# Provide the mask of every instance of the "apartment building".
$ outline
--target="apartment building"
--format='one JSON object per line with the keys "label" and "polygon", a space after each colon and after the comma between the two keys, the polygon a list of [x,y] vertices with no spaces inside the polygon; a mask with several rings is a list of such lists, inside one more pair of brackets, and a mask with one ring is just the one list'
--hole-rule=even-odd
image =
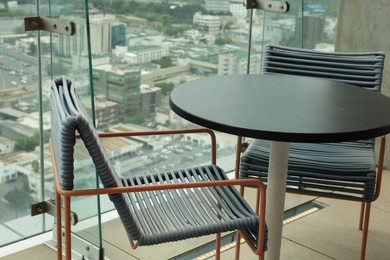
{"label": "apartment building", "polygon": [[218,34],[220,30],[221,24],[221,19],[219,16],[209,15],[204,15],[199,12],[194,14],[193,20],[193,24],[195,25],[201,30],[207,33],[214,34]]}

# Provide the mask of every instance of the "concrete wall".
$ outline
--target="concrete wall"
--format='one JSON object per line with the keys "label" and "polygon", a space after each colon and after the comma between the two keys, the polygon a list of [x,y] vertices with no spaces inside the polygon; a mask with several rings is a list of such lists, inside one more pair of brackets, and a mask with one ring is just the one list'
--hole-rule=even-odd
{"label": "concrete wall", "polygon": [[[390,21],[389,17],[390,13],[390,0],[340,0],[340,4],[338,25],[336,37],[336,51],[350,51],[354,52],[369,51],[380,51],[384,52],[386,56],[385,60],[384,75],[382,86],[382,93],[390,97]],[[387,150],[385,162],[385,167],[390,170],[390,134],[387,137]],[[383,113],[390,113],[390,111],[383,111]]]}

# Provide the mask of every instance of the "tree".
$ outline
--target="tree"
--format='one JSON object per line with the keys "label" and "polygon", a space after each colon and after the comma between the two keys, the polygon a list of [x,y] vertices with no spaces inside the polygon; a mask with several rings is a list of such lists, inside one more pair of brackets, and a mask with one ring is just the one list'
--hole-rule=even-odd
{"label": "tree", "polygon": [[162,82],[162,83],[155,84],[157,85],[155,86],[161,88],[162,92],[162,94],[166,95],[170,93],[171,91],[175,86],[173,83]]}
{"label": "tree", "polygon": [[218,45],[222,45],[232,43],[232,41],[229,37],[225,36],[226,37],[220,37],[215,40],[215,44]]}
{"label": "tree", "polygon": [[25,30],[23,25],[17,27],[12,31],[16,34],[21,34],[25,33]]}
{"label": "tree", "polygon": [[39,162],[36,160],[33,161],[31,166],[35,174],[37,174],[39,171]]}
{"label": "tree", "polygon": [[4,9],[2,10],[0,10],[1,11],[5,13],[8,12],[8,8],[9,10],[8,5],[8,1],[6,0],[0,0],[0,4],[3,4],[4,5]]}
{"label": "tree", "polygon": [[165,56],[163,57],[159,60],[153,60],[152,63],[158,64],[162,67],[160,68],[166,68],[174,66],[174,65],[170,57],[169,56]]}
{"label": "tree", "polygon": [[34,151],[35,148],[38,144],[39,146],[39,136],[37,135],[34,136],[16,140],[15,150],[20,151]]}
{"label": "tree", "polygon": [[20,179],[23,184],[22,188],[20,189],[15,188],[11,190],[4,195],[4,199],[13,204],[14,204],[17,209],[21,209],[26,208],[33,202],[33,200],[30,195],[30,191],[28,177],[24,174],[20,175]]}
{"label": "tree", "polygon": [[216,39],[215,42],[216,45],[224,45],[225,43],[225,41],[220,37]]}
{"label": "tree", "polygon": [[63,65],[64,64],[58,63],[54,63],[52,64],[48,64],[46,67],[46,71],[48,75],[54,75],[52,76],[61,75],[67,75],[69,71],[70,70]]}
{"label": "tree", "polygon": [[31,44],[30,42],[28,54],[32,56],[35,56],[37,52],[37,47],[35,43],[33,41]]}
{"label": "tree", "polygon": [[13,204],[19,209],[25,208],[32,203],[33,200],[32,199],[30,196],[29,191],[24,189],[16,189],[15,187],[15,189],[8,192],[4,195],[4,198],[9,202]]}
{"label": "tree", "polygon": [[142,124],[145,120],[143,115],[139,114],[139,115],[130,116],[124,119],[123,121],[126,123],[138,124]]}

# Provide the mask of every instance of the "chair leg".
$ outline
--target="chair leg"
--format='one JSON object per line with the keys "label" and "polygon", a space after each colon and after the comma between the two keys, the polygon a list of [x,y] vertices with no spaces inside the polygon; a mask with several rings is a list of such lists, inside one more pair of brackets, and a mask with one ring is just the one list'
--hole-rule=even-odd
{"label": "chair leg", "polygon": [[71,208],[70,203],[70,197],[65,197],[64,200],[64,208],[65,234],[65,255],[66,260],[71,260],[71,221],[70,212]]}
{"label": "chair leg", "polygon": [[240,258],[240,251],[241,239],[241,235],[239,231],[237,229],[236,234],[236,239],[235,254],[235,260],[239,260]]}
{"label": "chair leg", "polygon": [[367,243],[368,232],[370,215],[371,208],[371,204],[369,201],[368,203],[364,203],[365,205],[364,219],[363,228],[363,232],[361,250],[361,255],[360,259],[363,260],[365,259]]}
{"label": "chair leg", "polygon": [[259,260],[264,260],[265,255],[264,252],[263,253],[259,255]]}
{"label": "chair leg", "polygon": [[[239,231],[237,231],[236,234],[236,244],[235,248],[236,252],[235,253],[235,259],[238,260],[240,255],[241,239],[241,235]],[[245,188],[244,186],[240,186],[240,193],[243,197],[244,196]]]}
{"label": "chair leg", "polygon": [[364,227],[363,226],[364,219],[365,209],[365,202],[362,202],[361,205],[360,215],[359,226],[359,230],[363,230]]}
{"label": "chair leg", "polygon": [[220,260],[221,246],[221,235],[222,234],[218,233],[216,235],[216,260]]}
{"label": "chair leg", "polygon": [[61,209],[61,199],[60,194],[56,191],[55,203],[56,207],[56,227],[57,237],[56,235],[57,243],[57,260],[62,260],[62,228]]}

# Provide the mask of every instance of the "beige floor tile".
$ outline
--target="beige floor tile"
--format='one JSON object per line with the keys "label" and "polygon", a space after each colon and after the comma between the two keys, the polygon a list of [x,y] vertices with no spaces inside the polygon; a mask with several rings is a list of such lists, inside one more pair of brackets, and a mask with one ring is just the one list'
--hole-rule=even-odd
{"label": "beige floor tile", "polygon": [[56,259],[56,251],[53,250],[47,246],[43,244],[31,248],[29,249],[23,250],[18,252],[1,258],[3,260],[24,260],[29,259],[27,260],[44,259]]}

